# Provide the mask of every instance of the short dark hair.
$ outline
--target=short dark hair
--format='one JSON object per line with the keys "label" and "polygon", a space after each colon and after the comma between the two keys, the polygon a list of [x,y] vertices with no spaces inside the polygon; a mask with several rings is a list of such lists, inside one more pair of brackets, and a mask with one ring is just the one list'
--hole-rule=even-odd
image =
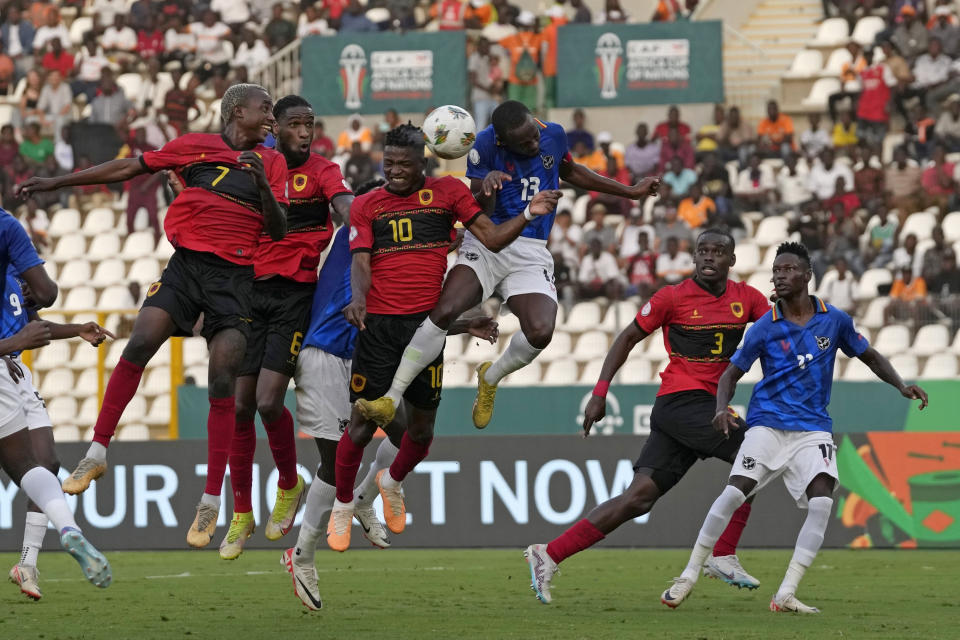
{"label": "short dark hair", "polygon": [[387,184],[385,180],[378,178],[366,182],[357,187],[354,191],[354,196],[359,196]]}
{"label": "short dark hair", "polygon": [[278,120],[283,116],[288,109],[298,107],[305,107],[312,110],[312,105],[304,98],[298,95],[291,94],[283,97],[274,104],[273,111],[274,118]]}
{"label": "short dark hair", "polygon": [[701,232],[697,239],[697,245],[703,237],[707,235],[717,235],[725,237],[729,242],[731,248],[731,252],[735,249],[736,243],[734,238],[730,231],[721,227],[710,227]]}
{"label": "short dark hair", "polygon": [[778,246],[776,253],[776,257],[786,254],[792,254],[804,261],[808,269],[811,267],[811,262],[808,250],[802,243],[796,242],[784,242]]}
{"label": "short dark hair", "polygon": [[501,138],[511,131],[524,124],[531,114],[528,108],[521,102],[514,100],[509,100],[500,104],[492,113],[491,120],[495,133]]}
{"label": "short dark hair", "polygon": [[384,147],[405,147],[417,149],[422,151],[425,143],[424,133],[421,129],[409,122],[392,129],[385,134]]}

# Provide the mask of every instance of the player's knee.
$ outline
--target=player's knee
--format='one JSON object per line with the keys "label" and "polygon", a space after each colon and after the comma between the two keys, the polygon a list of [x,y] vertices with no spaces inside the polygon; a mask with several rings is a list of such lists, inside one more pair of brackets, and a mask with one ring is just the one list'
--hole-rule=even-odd
{"label": "player's knee", "polygon": [[236,378],[236,371],[219,371],[215,373],[211,371],[208,384],[208,396],[212,398],[228,398],[234,395],[234,390]]}
{"label": "player's knee", "polygon": [[237,395],[235,405],[236,417],[237,423],[252,422],[255,418],[256,406],[245,399]]}
{"label": "player's knee", "polygon": [[143,334],[135,332],[130,338],[122,353],[123,359],[131,363],[142,367],[146,365],[160,346],[147,336]]}
{"label": "player's knee", "polygon": [[283,414],[284,406],[282,398],[278,399],[274,398],[258,399],[258,403],[257,410],[264,424],[272,424],[280,420]]}
{"label": "player's knee", "polygon": [[431,312],[430,317],[431,321],[439,328],[444,329],[448,329],[451,324],[459,315],[460,311],[451,299],[444,300],[442,296],[437,304]]}
{"label": "player's knee", "polygon": [[45,452],[37,456],[37,463],[48,470],[55,475],[57,475],[61,467],[59,459],[55,452]]}
{"label": "player's knee", "polygon": [[547,347],[552,339],[554,328],[554,323],[545,319],[538,319],[530,323],[530,326],[524,331],[524,335],[531,346],[537,349],[543,349]]}

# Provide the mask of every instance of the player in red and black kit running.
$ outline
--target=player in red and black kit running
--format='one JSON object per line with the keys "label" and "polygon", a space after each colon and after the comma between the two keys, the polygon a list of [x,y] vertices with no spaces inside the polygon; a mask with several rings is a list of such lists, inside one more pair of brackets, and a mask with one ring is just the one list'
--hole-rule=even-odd
{"label": "player in red and black kit running", "polygon": [[[352,255],[351,276],[352,302],[343,310],[348,321],[360,330],[352,362],[351,401],[380,398],[389,388],[408,341],[439,298],[447,265],[447,252],[458,220],[489,249],[497,252],[518,237],[528,222],[522,215],[498,225],[485,215],[468,187],[455,177],[432,178],[424,176],[424,137],[420,128],[403,124],[386,134],[383,164],[387,185],[356,198],[351,211],[350,243]],[[403,395],[410,407],[399,451],[390,467],[377,475],[387,527],[395,533],[402,533],[406,520],[400,483],[428,453],[442,385],[442,351],[414,380]],[[354,404],[350,424],[339,441],[336,458],[336,499],[328,523],[327,540],[332,550],[345,551],[349,546],[354,507],[353,490],[364,450],[378,426],[364,418]],[[555,208],[561,192],[547,189],[537,194],[528,206],[533,216],[550,214]]]}
{"label": "player in red and black kit running", "polygon": [[237,421],[230,457],[230,480],[234,497],[234,511],[230,527],[220,546],[220,556],[225,559],[236,559],[254,530],[251,496],[253,459],[256,447],[255,414],[260,414],[278,472],[277,497],[273,511],[266,524],[265,535],[269,540],[277,540],[289,531],[304,494],[304,481],[297,472],[293,416],[283,405],[289,382],[296,370],[298,356],[309,322],[321,255],[333,237],[334,224],[348,224],[353,195],[336,164],[311,152],[315,114],[310,104],[300,96],[291,95],[278,99],[273,111],[278,126],[277,149],[283,154],[288,168],[287,189],[289,204],[287,215],[287,236],[276,242],[263,233],[254,260],[255,279],[252,292],[251,333],[236,385]]}
{"label": "player in red and black kit running", "polygon": [[[678,483],[698,459],[713,457],[733,463],[746,429],[732,431],[729,438],[712,427],[718,382],[749,324],[767,313],[770,305],[763,294],[745,283],[728,281],[729,268],[735,263],[734,239],[726,230],[708,229],[698,237],[695,252],[695,276],[677,285],[663,287],[642,308],[633,323],[620,333],[605,359],[598,382],[584,412],[583,434],[588,435],[593,424],[604,417],[608,386],[635,346],[661,326],[669,359],[651,415],[651,430],[634,467],[635,477],[624,493],[603,503],[549,544],[533,544],[524,552],[530,567],[533,588],[541,603],[551,602],[550,583],[560,561],[597,543],[625,522],[648,513],[659,498]],[[760,582],[744,571],[734,555],[751,506],[746,502],[735,514],[706,565],[706,573],[738,587],[757,588]]]}
{"label": "player in red and black kit running", "polygon": [[66,493],[79,494],[106,471],[106,451],[123,411],[134,395],[148,361],[171,335],[190,336],[202,312],[202,335],[207,339],[210,353],[209,370],[208,462],[206,488],[186,538],[189,545],[200,548],[208,544],[215,530],[222,486],[235,425],[235,386],[250,329],[250,298],[253,281],[253,259],[262,230],[278,241],[286,234],[286,164],[282,155],[261,145],[274,126],[273,102],[266,90],[252,83],[229,86],[221,102],[222,134],[187,134],[137,158],[116,159],[76,173],[54,178],[31,178],[17,188],[23,196],[72,186],[120,182],[148,172],[174,169],[185,187],[169,208],[164,223],[166,235],[176,249],[159,281],[150,286],[129,340],[107,386],[90,449],[64,484]]}

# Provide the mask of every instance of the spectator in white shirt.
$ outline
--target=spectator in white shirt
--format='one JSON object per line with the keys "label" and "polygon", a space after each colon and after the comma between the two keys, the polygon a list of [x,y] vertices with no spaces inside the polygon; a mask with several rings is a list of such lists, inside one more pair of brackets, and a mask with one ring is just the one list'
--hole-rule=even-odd
{"label": "spectator in white shirt", "polygon": [[692,274],[694,269],[694,262],[690,253],[679,250],[679,243],[676,238],[670,237],[666,243],[666,252],[659,255],[656,262],[656,273],[660,286],[677,284]]}
{"label": "spectator in white shirt", "polygon": [[230,60],[230,52],[224,45],[231,32],[230,28],[222,22],[218,21],[216,13],[208,9],[204,11],[202,21],[192,23],[189,28],[191,33],[196,37],[196,55],[205,62],[216,67],[228,64]]}
{"label": "spectator in white shirt", "polygon": [[910,233],[904,238],[903,245],[894,250],[891,265],[894,270],[901,269],[909,269],[918,274],[922,273],[922,254],[917,250],[918,240],[916,234]]}
{"label": "spectator in white shirt", "polygon": [[190,30],[189,26],[184,24],[180,15],[173,15],[169,22],[169,26],[164,35],[164,47],[165,53],[168,57],[182,62],[186,62],[193,57],[196,52],[197,46],[197,38]]}
{"label": "spectator in white shirt", "polygon": [[54,38],[59,38],[62,43],[69,43],[70,39],[68,29],[62,23],[59,12],[54,6],[48,10],[46,24],[38,28],[35,33],[33,43],[33,50],[36,55],[41,55],[45,52],[47,44]]}
{"label": "spectator in white shirt", "polygon": [[761,164],[761,159],[757,154],[753,154],[750,158],[748,167],[741,171],[738,176],[737,183],[734,187],[734,193],[737,199],[741,201],[752,210],[764,210],[770,202],[770,196],[777,186],[772,170],[769,166]]}
{"label": "spectator in white shirt", "polygon": [[821,154],[819,163],[815,163],[809,173],[807,185],[814,197],[822,201],[827,200],[834,195],[838,178],[842,177],[848,186],[854,185],[854,178],[851,170],[844,164],[836,163],[833,149],[827,148]]}
{"label": "spectator in white shirt", "polygon": [[813,197],[807,185],[808,173],[807,168],[798,166],[797,157],[793,153],[784,157],[784,165],[777,175],[777,192],[784,211],[795,209]]}
{"label": "spectator in white shirt", "polygon": [[616,259],[612,254],[603,250],[602,241],[598,238],[594,238],[590,243],[588,253],[582,258],[578,276],[578,286],[581,299],[589,299],[604,296],[612,300],[618,300],[622,298],[623,288],[623,282]]}
{"label": "spectator in white shirt", "polygon": [[233,33],[239,33],[245,23],[250,20],[251,14],[249,6],[245,0],[212,0],[209,8],[218,13],[221,21],[226,24],[232,29]]}
{"label": "spectator in white shirt", "polygon": [[115,15],[120,14],[126,14],[130,4],[129,0],[94,0],[92,8],[92,12],[100,26],[113,24]]}
{"label": "spectator in white shirt", "polygon": [[102,48],[98,45],[96,37],[92,31],[84,34],[82,47],[75,57],[74,65],[77,70],[76,79],[70,84],[75,97],[81,93],[86,94],[88,103],[92,101],[98,88],[103,69],[110,64]]}
{"label": "spectator in white shirt", "polygon": [[947,55],[943,54],[941,41],[937,38],[931,38],[928,43],[927,52],[918,57],[913,67],[914,81],[913,86],[923,98],[927,100],[929,105],[930,92],[945,84],[949,81],[951,74],[952,61]]}
{"label": "spectator in white shirt", "polygon": [[857,282],[853,274],[849,272],[846,258],[838,257],[834,263],[836,274],[829,273],[825,276],[819,292],[822,299],[852,316],[856,310],[855,296],[857,287]]}
{"label": "spectator in white shirt", "polygon": [[248,28],[243,30],[243,41],[237,49],[230,66],[237,67],[245,67],[248,72],[253,72],[268,62],[270,57],[270,51],[265,42],[256,35],[251,29]]}
{"label": "spectator in white shirt", "polygon": [[801,134],[799,139],[802,152],[806,157],[811,159],[818,156],[824,148],[832,146],[832,141],[828,132],[819,128],[821,117],[820,113],[813,113],[808,116],[809,122],[809,129]]}
{"label": "spectator in white shirt", "polygon": [[582,230],[580,226],[572,222],[571,212],[567,209],[561,209],[557,214],[551,230],[548,244],[550,252],[555,255],[559,255],[571,271],[576,271],[579,264],[579,248],[582,237]]}
{"label": "spectator in white shirt", "polygon": [[647,240],[651,245],[656,234],[652,225],[643,224],[642,214],[638,211],[636,214],[629,217],[626,224],[622,229],[619,240],[619,257],[625,261],[636,255],[641,251],[640,234],[646,234]]}
{"label": "spectator in white shirt", "polygon": [[136,56],[138,42],[136,32],[126,24],[126,15],[119,13],[115,15],[113,24],[105,30],[99,41],[107,55],[124,65],[132,63]]}
{"label": "spectator in white shirt", "polygon": [[308,5],[304,12],[299,19],[297,34],[299,38],[303,38],[312,35],[326,36],[331,35],[335,35],[336,31],[330,28],[328,22],[324,19],[320,17],[316,9],[313,5]]}
{"label": "spectator in white shirt", "polygon": [[41,120],[43,124],[59,134],[64,124],[69,123],[73,97],[72,92],[67,84],[63,82],[61,73],[55,69],[48,72],[45,85],[41,91],[37,107],[41,114]]}

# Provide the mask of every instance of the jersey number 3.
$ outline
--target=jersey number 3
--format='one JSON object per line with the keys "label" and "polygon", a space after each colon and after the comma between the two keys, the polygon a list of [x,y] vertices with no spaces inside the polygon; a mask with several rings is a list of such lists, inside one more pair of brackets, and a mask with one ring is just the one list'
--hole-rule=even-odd
{"label": "jersey number 3", "polygon": [[531,201],[539,191],[540,181],[538,177],[533,176],[531,177],[521,179],[522,188],[521,199],[524,201]]}

